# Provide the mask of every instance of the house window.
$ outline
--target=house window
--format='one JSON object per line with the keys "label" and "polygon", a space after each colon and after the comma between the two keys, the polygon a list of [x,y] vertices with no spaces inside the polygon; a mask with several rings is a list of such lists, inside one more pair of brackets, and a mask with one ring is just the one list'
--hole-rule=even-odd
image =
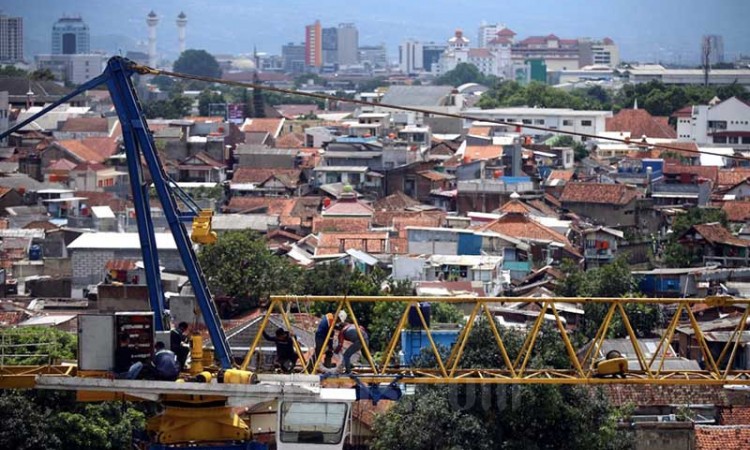
{"label": "house window", "polygon": [[739,137],[735,136],[732,136],[728,137],[728,143],[731,144],[738,144],[739,142]]}
{"label": "house window", "polygon": [[750,136],[746,136],[748,137],[742,137],[742,144],[750,144]]}
{"label": "house window", "polygon": [[581,126],[586,127],[591,127],[592,125],[592,121],[590,120],[582,120],[581,122]]}
{"label": "house window", "polygon": [[524,124],[532,124],[532,120],[530,119],[523,119],[522,122]]}
{"label": "house window", "polygon": [[98,180],[98,187],[103,187],[103,180]]}
{"label": "house window", "polygon": [[540,125],[544,125],[545,124],[545,120],[543,119],[535,119],[534,122],[534,124]]}
{"label": "house window", "polygon": [[563,120],[563,126],[573,126],[573,121],[571,120]]}
{"label": "house window", "polygon": [[727,142],[727,138],[724,136],[714,136],[713,139],[713,143],[722,144],[726,144]]}

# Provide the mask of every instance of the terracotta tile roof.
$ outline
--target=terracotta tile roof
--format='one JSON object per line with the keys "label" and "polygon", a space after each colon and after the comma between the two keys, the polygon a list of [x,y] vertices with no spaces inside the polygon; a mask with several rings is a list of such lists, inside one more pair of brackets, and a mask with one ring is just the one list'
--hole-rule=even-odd
{"label": "terracotta tile roof", "polygon": [[46,168],[47,171],[60,171],[67,172],[77,167],[77,164],[67,159],[62,158],[58,160],[52,161]]}
{"label": "terracotta tile roof", "polygon": [[180,165],[190,165],[184,163],[192,159],[198,160],[208,166],[215,167],[226,167],[226,164],[211,157],[211,156],[202,150],[194,155],[190,156],[182,161]]}
{"label": "terracotta tile roof", "polygon": [[536,212],[532,207],[522,202],[517,199],[512,199],[501,206],[497,211],[500,213],[509,213],[524,214],[528,214]]}
{"label": "terracotta tile roof", "polygon": [[433,182],[438,181],[442,181],[455,179],[454,175],[451,175],[436,171],[432,170],[428,171],[417,172],[419,173],[417,174]]}
{"label": "terracotta tile roof", "polygon": [[322,232],[318,235],[319,243],[315,255],[322,256],[344,253],[347,249],[354,249],[376,254],[381,253],[386,253],[388,245],[388,232],[347,233],[327,232]]}
{"label": "terracotta tile roof", "polygon": [[750,426],[744,425],[725,426],[695,425],[695,438],[696,450],[744,450],[750,448]]}
{"label": "terracotta tile roof", "polygon": [[531,219],[526,214],[518,214],[510,213],[504,215],[498,219],[476,228],[482,231],[493,231],[508,236],[523,240],[532,240],[553,241],[564,245],[566,251],[576,256],[581,256],[565,236]]}
{"label": "terracotta tile roof", "polygon": [[406,238],[406,227],[412,226],[429,227],[441,227],[445,221],[446,213],[442,211],[424,211],[406,215],[394,215],[392,218],[391,223],[400,238]]}
{"label": "terracotta tile roof", "polygon": [[679,174],[688,174],[695,175],[700,178],[708,179],[715,185],[718,180],[719,168],[716,166],[697,166],[677,164],[664,164],[663,173],[668,175]]}
{"label": "terracotta tile roof", "polygon": [[497,33],[497,36],[508,37],[512,37],[516,35],[517,34],[510,29],[506,27],[507,28],[504,28]]}
{"label": "terracotta tile roof", "polygon": [[750,217],[750,201],[728,201],[723,204],[722,209],[727,215],[727,220],[731,222],[746,222]]}
{"label": "terracotta tile roof", "polygon": [[618,205],[626,205],[638,197],[639,195],[636,190],[625,185],[615,184],[591,183],[567,183],[564,188],[560,198],[560,202],[591,203]]}
{"label": "terracotta tile roof", "polygon": [[492,58],[492,53],[488,50],[490,49],[482,48],[470,48],[469,51],[469,57],[472,58]]}
{"label": "terracotta tile roof", "polygon": [[693,142],[675,142],[677,141],[664,144],[671,148],[666,148],[657,144],[653,145],[655,151],[660,155],[665,152],[670,153],[676,153],[686,158],[699,158],[700,153],[697,144]]}
{"label": "terracotta tile roof", "polygon": [[442,224],[446,213],[440,210],[416,211],[410,211],[399,210],[395,211],[376,211],[375,210],[372,221],[375,226],[389,227],[393,226],[397,223],[406,223],[409,219],[414,218],[415,221],[420,220],[425,217],[433,217],[440,218],[440,224]]}
{"label": "terracotta tile roof", "polygon": [[232,212],[247,213],[264,213],[272,215],[289,215],[295,203],[295,199],[282,198],[278,197],[232,197],[227,208]]}
{"label": "terracotta tile roof", "polygon": [[98,162],[103,162],[105,158],[96,150],[88,146],[81,141],[77,140],[60,140],[53,143],[55,145],[65,150],[81,162],[89,161]]}
{"label": "terracotta tile roof", "polygon": [[241,127],[241,131],[246,132],[265,132],[270,134],[274,138],[278,138],[285,120],[284,118],[247,118]]}
{"label": "terracotta tile roof", "polygon": [[476,136],[489,137],[490,135],[491,129],[490,127],[482,126],[472,126],[474,127],[470,127],[467,134],[469,135]]}
{"label": "terracotta tile roof", "polygon": [[718,173],[717,185],[717,189],[722,189],[729,188],[738,184],[744,181],[748,178],[750,178],[750,169],[735,168],[730,170],[719,170]]}
{"label": "terracotta tile roof", "polygon": [[120,140],[116,137],[88,137],[81,140],[85,145],[98,153],[101,157],[106,159],[116,153],[120,146]]}
{"label": "terracotta tile roof", "polygon": [[722,386],[713,386],[687,385],[683,386],[669,385],[642,385],[610,384],[601,386],[611,404],[616,407],[631,404],[638,406],[665,406],[679,404],[710,404],[719,406],[728,404],[727,396]]}
{"label": "terracotta tile roof", "polygon": [[321,212],[323,216],[361,216],[372,217],[373,213],[373,207],[361,201],[355,197],[342,196],[342,197]]}
{"label": "terracotta tile roof", "polygon": [[692,106],[686,106],[678,110],[673,113],[673,117],[691,117],[692,115]]}
{"label": "terracotta tile roof", "polygon": [[312,223],[312,232],[316,233],[324,231],[329,232],[333,231],[338,232],[356,233],[361,232],[366,232],[370,229],[371,223],[371,217],[314,217]]}
{"label": "terracotta tile roof", "polygon": [[539,199],[535,199],[527,202],[527,204],[543,214],[544,215],[550,217],[557,217],[557,212],[549,206],[543,201]]}
{"label": "terracotta tile roof", "polygon": [[378,200],[372,205],[374,210],[379,211],[392,211],[403,210],[409,207],[421,205],[421,203],[415,199],[407,195],[401,191],[398,191],[394,193]]}
{"label": "terracotta tile roof", "polygon": [[109,133],[109,128],[108,121],[106,118],[92,117],[70,117],[62,125],[60,131],[65,132],[92,132]]}
{"label": "terracotta tile roof", "polygon": [[648,137],[655,138],[676,139],[676,131],[663,121],[651,115],[644,109],[623,109],[612,117],[606,119],[606,131],[610,131],[614,132],[618,131],[629,132],[633,139],[639,139],[644,135]]}
{"label": "terracotta tile roof", "polygon": [[574,170],[562,170],[558,169],[556,170],[552,170],[546,180],[562,180],[567,182],[571,180],[574,174]]}
{"label": "terracotta tile roof", "polygon": [[303,147],[305,143],[305,136],[299,133],[288,133],[276,139],[275,148],[296,148]]}
{"label": "terracotta tile roof", "polygon": [[48,221],[44,220],[39,220],[35,221],[32,221],[28,223],[21,228],[26,229],[41,229],[46,231],[55,230],[59,228],[58,226]]}
{"label": "terracotta tile roof", "polygon": [[745,406],[731,405],[733,406],[724,407],[719,410],[719,416],[718,421],[720,425],[750,425],[750,406]]}
{"label": "terracotta tile roof", "polygon": [[232,183],[249,183],[260,184],[275,176],[287,187],[295,187],[299,184],[302,171],[298,169],[279,169],[261,168],[241,167],[235,171],[232,181]]}
{"label": "terracotta tile roof", "polygon": [[489,159],[493,159],[502,157],[503,153],[503,147],[494,145],[488,145],[486,146],[466,146],[464,154],[464,160],[469,161]]}
{"label": "terracotta tile roof", "polygon": [[554,196],[548,193],[544,193],[544,200],[548,202],[557,208],[561,208],[562,206],[561,202]]}
{"label": "terracotta tile roof", "polygon": [[[711,244],[722,244],[739,247],[750,247],[750,241],[739,238],[735,236],[727,229],[718,223],[709,223],[707,224],[701,224],[693,225],[692,229],[699,233],[705,240]],[[691,230],[687,230],[684,234],[688,233]]]}
{"label": "terracotta tile roof", "polygon": [[89,191],[78,191],[73,194],[77,197],[86,197],[87,200],[84,203],[89,206],[109,206],[113,212],[123,212],[129,206],[133,206],[128,201],[114,196],[113,194],[105,192]]}
{"label": "terracotta tile roof", "polygon": [[322,112],[316,104],[283,104],[281,105],[276,105],[275,108],[283,116],[288,119],[293,119],[302,116],[310,114],[316,114]]}

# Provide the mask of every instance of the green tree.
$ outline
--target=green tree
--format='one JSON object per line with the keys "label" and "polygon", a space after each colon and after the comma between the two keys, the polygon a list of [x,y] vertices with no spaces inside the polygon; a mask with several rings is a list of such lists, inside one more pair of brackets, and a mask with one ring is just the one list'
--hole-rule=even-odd
{"label": "green tree", "polygon": [[14,353],[19,356],[4,357],[4,363],[10,365],[36,365],[53,363],[55,361],[75,359],[77,351],[77,335],[48,327],[24,327],[15,329],[8,329],[0,331],[6,344],[18,346]]}
{"label": "green tree", "polygon": [[30,79],[40,81],[55,81],[56,77],[55,76],[50,69],[40,69],[33,71],[30,75]]}
{"label": "green tree", "polygon": [[[601,391],[595,388],[572,386],[538,385],[504,386],[453,385],[418,387],[415,395],[404,398],[387,412],[376,419],[373,449],[418,449],[491,448],[514,449],[593,449],[612,450],[629,448],[631,443],[627,436],[617,430],[617,420],[621,415],[620,411],[610,406]],[[495,368],[503,365],[494,336],[486,320],[481,319],[475,325],[469,337],[460,366],[466,368]],[[563,368],[570,364],[558,332],[547,325],[539,335],[529,366],[536,368],[550,366]],[[511,359],[517,356],[525,337],[524,332],[500,328],[502,338]]]}
{"label": "green tree", "polygon": [[435,84],[440,85],[451,85],[455,87],[468,83],[486,84],[488,82],[488,78],[484,76],[474,64],[468,63],[458,63],[455,68],[443,74],[435,80]]}
{"label": "green tree", "polygon": [[279,294],[296,293],[297,280],[299,273],[297,268],[286,259],[271,253],[261,237],[251,230],[223,232],[215,244],[203,246],[199,254],[199,261],[208,279],[209,284],[215,291],[244,300],[243,306],[248,307],[269,299],[270,295]]}
{"label": "green tree", "polygon": [[219,78],[222,73],[218,62],[212,55],[204,50],[188,49],[183,52],[175,62],[172,69],[177,72],[200,76]]}
{"label": "green tree", "polygon": [[158,118],[169,119],[179,119],[189,115],[193,104],[193,102],[190,98],[180,95],[175,95],[166,100],[159,100],[143,103],[144,116],[150,119]]}
{"label": "green tree", "polygon": [[11,65],[7,65],[3,66],[0,66],[0,77],[24,77],[28,76],[28,72],[24,70]]}
{"label": "green tree", "polygon": [[662,258],[664,264],[668,267],[687,267],[695,263],[701,262],[702,256],[699,249],[692,251],[681,244],[678,240],[682,235],[694,225],[717,222],[726,227],[728,224],[726,214],[723,210],[716,208],[690,208],[686,212],[675,217],[672,224],[672,232],[667,241]]}
{"label": "green tree", "polygon": [[[222,104],[227,102],[223,94],[214,90],[209,89],[205,89],[199,94],[198,99],[198,107],[200,116],[209,116],[211,112],[210,104]],[[220,110],[224,112],[224,109]]]}

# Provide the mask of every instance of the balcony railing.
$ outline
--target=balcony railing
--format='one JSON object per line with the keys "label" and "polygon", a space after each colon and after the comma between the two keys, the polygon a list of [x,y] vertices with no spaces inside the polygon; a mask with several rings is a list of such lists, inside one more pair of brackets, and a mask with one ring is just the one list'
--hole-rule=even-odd
{"label": "balcony railing", "polygon": [[611,250],[603,251],[595,249],[585,249],[584,257],[588,259],[593,259],[608,260],[613,259],[615,255]]}
{"label": "balcony railing", "polygon": [[489,180],[483,179],[481,180],[471,180],[459,181],[457,184],[457,189],[459,193],[504,193],[523,192],[534,191],[534,184],[531,182],[522,182],[506,184],[506,183],[496,180]]}

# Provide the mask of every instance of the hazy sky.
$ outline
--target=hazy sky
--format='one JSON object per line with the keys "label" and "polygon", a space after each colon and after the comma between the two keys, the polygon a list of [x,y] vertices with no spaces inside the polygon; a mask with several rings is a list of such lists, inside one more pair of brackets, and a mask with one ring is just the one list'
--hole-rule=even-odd
{"label": "hazy sky", "polygon": [[609,36],[619,44],[623,59],[675,62],[698,62],[701,35],[706,34],[723,34],[726,59],[733,60],[739,53],[750,54],[750,34],[747,25],[750,14],[750,0],[446,0],[408,1],[380,0],[375,2],[320,0],[77,0],[0,0],[0,8],[6,14],[24,17],[27,55],[50,51],[50,32],[52,24],[63,14],[81,15],[89,25],[92,37],[92,48],[124,53],[146,39],[145,15],[152,9],[163,19],[158,28],[158,48],[165,55],[175,54],[177,46],[176,16],[183,9],[188,17],[187,48],[203,48],[213,53],[250,53],[256,44],[259,51],[278,54],[282,44],[290,41],[301,42],[304,37],[304,26],[318,18],[324,26],[334,26],[341,22],[354,22],[360,31],[360,45],[386,43],[390,59],[397,59],[397,46],[405,38],[444,41],[459,27],[474,42],[480,21],[504,23],[522,37],[554,33],[562,38]]}

